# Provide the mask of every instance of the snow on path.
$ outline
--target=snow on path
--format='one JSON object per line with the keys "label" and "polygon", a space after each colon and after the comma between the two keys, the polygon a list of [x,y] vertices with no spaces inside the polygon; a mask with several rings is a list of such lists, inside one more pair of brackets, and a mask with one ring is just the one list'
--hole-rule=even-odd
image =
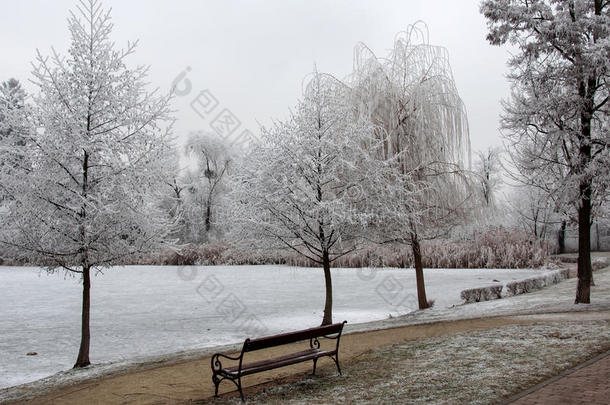
{"label": "snow on path", "polygon": [[[293,268],[282,266],[219,266],[173,267],[129,266],[125,268],[112,268],[92,280],[91,343],[91,362],[96,363],[120,362],[238,342],[248,336],[276,333],[319,325],[324,301],[324,281],[321,269]],[[70,368],[76,357],[80,336],[81,283],[79,278],[67,276],[63,273],[49,274],[36,268],[0,267],[0,389],[35,380]],[[414,274],[412,270],[394,269],[369,270],[333,269],[334,305],[334,319],[338,321],[345,319],[351,324],[380,320],[405,314],[416,309]],[[426,269],[425,274],[428,297],[437,301],[434,310],[442,310],[460,303],[459,292],[464,289],[531,277],[533,270],[447,269]],[[38,352],[37,356],[25,356],[30,351]]]}

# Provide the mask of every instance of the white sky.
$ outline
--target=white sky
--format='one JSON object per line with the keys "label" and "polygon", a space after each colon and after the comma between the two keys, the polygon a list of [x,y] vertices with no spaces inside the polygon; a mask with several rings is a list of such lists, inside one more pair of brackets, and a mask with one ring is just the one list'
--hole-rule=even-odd
{"label": "white sky", "polygon": [[[509,88],[505,78],[508,51],[489,45],[485,40],[485,21],[478,11],[479,0],[361,0],[357,1],[287,0],[250,1],[224,0],[104,0],[105,7],[112,7],[115,26],[113,37],[117,45],[123,47],[128,40],[140,39],[139,47],[130,63],[151,65],[150,85],[169,92],[173,79],[188,66],[191,70],[188,76],[193,88],[191,94],[175,99],[176,135],[181,137],[191,130],[209,130],[209,121],[196,114],[188,105],[202,90],[207,89],[219,100],[219,108],[229,108],[242,122],[243,127],[258,132],[258,122],[269,125],[271,118],[283,118],[300,95],[303,78],[317,65],[318,70],[343,78],[351,71],[354,45],[361,40],[380,56],[392,47],[395,34],[420,19],[428,25],[431,43],[448,48],[458,90],[467,107],[473,151],[501,144],[498,128],[501,98],[508,98]],[[0,49],[4,50],[0,70],[0,82],[13,77],[27,83],[36,48],[49,55],[51,45],[64,54],[69,44],[67,22],[68,10],[74,8],[77,0],[4,0],[0,20]],[[26,83],[26,90],[33,87]]]}

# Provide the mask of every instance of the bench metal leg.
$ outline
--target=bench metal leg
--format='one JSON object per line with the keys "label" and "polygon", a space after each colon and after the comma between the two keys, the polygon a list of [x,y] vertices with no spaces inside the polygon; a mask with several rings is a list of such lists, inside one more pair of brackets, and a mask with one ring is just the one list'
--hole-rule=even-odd
{"label": "bench metal leg", "polygon": [[241,377],[239,377],[238,380],[237,386],[239,391],[242,402],[245,402],[245,398],[242,390],[241,381]]}
{"label": "bench metal leg", "polygon": [[218,394],[219,384],[224,380],[232,381],[237,388],[239,392],[242,402],[245,402],[245,397],[243,393],[241,382],[241,377],[236,378],[238,379],[229,378],[225,377],[219,378],[215,375],[213,375],[212,378],[213,382],[215,385],[215,397],[218,397]]}
{"label": "bench metal leg", "polygon": [[315,375],[316,370],[316,366],[318,358],[314,358],[313,361],[313,370],[312,375]]}
{"label": "bench metal leg", "polygon": [[218,397],[218,390],[220,382],[220,379],[217,378],[215,374],[214,376],[213,374],[212,379],[215,386],[215,397]]}
{"label": "bench metal leg", "polygon": [[336,364],[339,375],[343,375],[342,374],[339,363],[338,357],[338,353],[334,356],[330,356]]}

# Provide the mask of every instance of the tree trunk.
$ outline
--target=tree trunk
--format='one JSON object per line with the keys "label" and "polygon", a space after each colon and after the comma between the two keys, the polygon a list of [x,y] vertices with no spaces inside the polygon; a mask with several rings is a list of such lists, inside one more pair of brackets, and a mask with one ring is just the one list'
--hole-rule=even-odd
{"label": "tree trunk", "polygon": [[[592,160],[591,133],[591,126],[594,104],[595,87],[597,80],[594,74],[579,83],[579,94],[583,99],[584,103],[584,107],[580,114],[581,132],[580,137],[579,156],[579,164],[577,168],[577,174],[582,176],[579,186],[580,198],[580,204],[578,210],[579,242],[578,267],[577,271],[578,277],[576,296],[575,303],[590,303],[590,289],[592,277],[591,254],[591,216],[592,180],[586,172]],[[599,6],[602,4],[596,0],[596,15],[599,15]]]}
{"label": "tree trunk", "polygon": [[414,260],[414,264],[415,268],[417,289],[418,301],[419,309],[425,309],[429,307],[426,295],[422,260],[420,243],[417,234],[413,233],[411,235],[411,243]]}
{"label": "tree trunk", "polygon": [[599,224],[597,223],[595,224],[596,230],[596,251],[600,252],[601,251],[601,247],[599,229]]}
{"label": "tree trunk", "polygon": [[566,227],[567,225],[565,220],[561,221],[561,225],[560,229],[558,233],[558,246],[559,254],[565,253],[565,237]]}
{"label": "tree trunk", "polygon": [[[80,231],[82,243],[82,255],[81,262],[82,268],[83,286],[81,324],[81,342],[77,359],[74,368],[90,366],[89,354],[90,340],[90,267],[88,255],[87,236],[85,222],[87,215],[86,204],[82,204],[80,215],[82,222],[80,227]],[[88,193],[88,167],[89,155],[87,151],[84,151],[82,173],[82,199],[86,200]],[[89,131],[90,122],[90,118],[88,118],[87,128]]]}
{"label": "tree trunk", "polygon": [[581,205],[578,210],[579,230],[579,242],[578,247],[579,251],[578,258],[578,270],[577,268],[578,279],[575,303],[590,303],[590,289],[592,276],[590,236],[591,226],[591,204],[590,197],[591,193],[590,182],[585,180],[581,184]]}
{"label": "tree trunk", "polygon": [[90,365],[89,355],[90,339],[90,267],[83,267],[83,285],[82,308],[81,333],[81,340],[80,347],[76,363],[75,362],[74,368],[85,367]]}
{"label": "tree trunk", "polygon": [[210,230],[211,228],[211,205],[210,201],[208,201],[206,211],[205,223],[206,237],[206,241],[207,239],[207,234]]}
{"label": "tree trunk", "polygon": [[332,282],[330,266],[329,252],[325,250],[323,252],[323,266],[325,281],[325,289],[326,293],[325,298],[325,305],[323,318],[322,325],[327,325],[332,324],[332,306],[333,302],[332,291]]}
{"label": "tree trunk", "polygon": [[579,244],[578,267],[578,279],[575,303],[590,303],[590,289],[592,274],[590,251],[590,201],[583,199],[582,204],[578,211],[579,223]]}

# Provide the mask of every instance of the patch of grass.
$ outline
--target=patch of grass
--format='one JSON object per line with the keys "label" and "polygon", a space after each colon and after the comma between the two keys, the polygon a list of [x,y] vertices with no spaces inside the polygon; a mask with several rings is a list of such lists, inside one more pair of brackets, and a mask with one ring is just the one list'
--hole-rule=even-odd
{"label": "patch of grass", "polygon": [[[256,393],[247,394],[248,404],[301,404],[352,403],[391,404],[396,403],[425,404],[429,403],[446,404],[466,403],[473,404],[490,404],[517,393],[580,363],[610,348],[610,322],[604,321],[589,322],[568,322],[533,325],[517,325],[414,341],[380,348],[343,364],[344,376],[339,376],[330,364],[321,367],[319,375],[314,377],[302,375],[300,380],[290,383],[268,387]],[[239,398],[225,398],[217,399],[214,403],[240,403]]]}

